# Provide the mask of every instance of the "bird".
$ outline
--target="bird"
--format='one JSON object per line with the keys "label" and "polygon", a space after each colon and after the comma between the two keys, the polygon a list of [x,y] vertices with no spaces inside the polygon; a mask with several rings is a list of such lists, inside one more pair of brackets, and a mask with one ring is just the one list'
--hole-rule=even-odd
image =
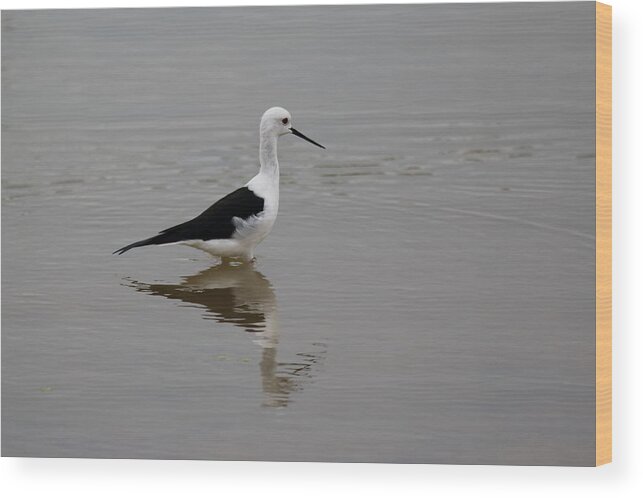
{"label": "bird", "polygon": [[291,134],[307,141],[325,150],[325,147],[306,136],[292,127],[292,115],[283,107],[272,107],[263,114],[260,123],[260,171],[248,183],[220,199],[194,218],[190,220],[163,230],[156,235],[124,246],[113,253],[120,255],[134,248],[156,245],[160,246],[180,244],[199,249],[223,260],[234,259],[244,262],[254,261],[254,248],[271,232],[277,216],[279,203],[279,165],[277,155],[277,143],[279,137]]}

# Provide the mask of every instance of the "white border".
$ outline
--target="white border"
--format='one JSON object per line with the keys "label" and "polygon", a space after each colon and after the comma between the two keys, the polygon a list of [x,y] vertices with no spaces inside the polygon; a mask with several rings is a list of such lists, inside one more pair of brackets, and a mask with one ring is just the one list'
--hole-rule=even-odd
{"label": "white border", "polygon": [[[585,468],[354,464],[277,463],[42,459],[3,458],[0,462],[0,491],[6,497],[118,497],[123,496],[186,497],[204,494],[211,496],[302,497],[366,496],[399,497],[403,496],[466,497],[614,497],[643,496],[642,420],[643,332],[641,297],[643,238],[641,232],[643,209],[643,166],[638,145],[641,141],[643,109],[641,103],[643,30],[641,26],[643,3],[638,0],[611,0],[613,7],[614,115],[613,240],[614,278],[614,463],[597,469]],[[370,2],[362,0],[348,2],[268,0],[233,1],[101,0],[0,0],[1,9],[244,5],[370,3],[402,3],[391,0]],[[412,0],[404,3],[425,3]]]}
{"label": "white border", "polygon": [[[473,0],[460,1],[456,0],[444,0],[429,2],[421,0],[410,0],[404,1],[392,0],[273,0],[133,0],[6,0],[0,0],[0,9],[32,9],[55,8],[109,8],[168,7],[217,6],[258,6],[281,5],[330,5],[353,4],[415,4],[438,3],[506,3],[506,0],[483,0],[479,1]],[[636,3],[628,0],[607,3],[613,4]],[[522,2],[536,2],[544,0],[518,0]]]}

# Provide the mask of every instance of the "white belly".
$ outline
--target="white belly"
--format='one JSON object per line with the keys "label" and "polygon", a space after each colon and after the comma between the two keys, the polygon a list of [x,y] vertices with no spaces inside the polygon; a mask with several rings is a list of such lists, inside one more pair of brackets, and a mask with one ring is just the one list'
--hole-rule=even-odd
{"label": "white belly", "polygon": [[259,216],[253,216],[245,220],[237,218],[234,219],[236,230],[231,239],[218,239],[206,241],[200,240],[192,240],[183,242],[183,244],[205,251],[215,256],[222,257],[240,258],[246,260],[251,260],[256,246],[269,234],[273,227],[277,213],[275,209],[264,210]]}

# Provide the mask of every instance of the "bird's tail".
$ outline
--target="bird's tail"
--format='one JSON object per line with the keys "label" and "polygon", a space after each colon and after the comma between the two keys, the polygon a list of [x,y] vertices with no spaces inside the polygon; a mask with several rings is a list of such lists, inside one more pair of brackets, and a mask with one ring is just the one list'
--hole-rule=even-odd
{"label": "bird's tail", "polygon": [[116,254],[120,255],[134,248],[139,247],[151,245],[156,245],[164,243],[160,234],[156,236],[146,239],[139,241],[133,243],[123,247],[113,252],[112,254]]}

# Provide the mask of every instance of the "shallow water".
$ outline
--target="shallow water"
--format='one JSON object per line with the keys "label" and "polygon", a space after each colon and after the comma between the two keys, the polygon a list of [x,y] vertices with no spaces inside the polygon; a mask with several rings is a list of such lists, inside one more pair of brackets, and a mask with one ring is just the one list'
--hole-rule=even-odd
{"label": "shallow water", "polygon": [[[2,388],[3,456],[38,456],[591,465],[594,460],[594,3],[539,4],[3,12],[2,19]],[[325,152],[291,136],[280,140],[282,178],[280,216],[272,234],[258,247],[256,267],[219,267],[206,255],[185,247],[147,248],[112,257],[111,251],[192,217],[228,191],[244,184],[257,170],[257,125],[262,111],[275,104],[291,110],[296,128],[327,146]]]}

